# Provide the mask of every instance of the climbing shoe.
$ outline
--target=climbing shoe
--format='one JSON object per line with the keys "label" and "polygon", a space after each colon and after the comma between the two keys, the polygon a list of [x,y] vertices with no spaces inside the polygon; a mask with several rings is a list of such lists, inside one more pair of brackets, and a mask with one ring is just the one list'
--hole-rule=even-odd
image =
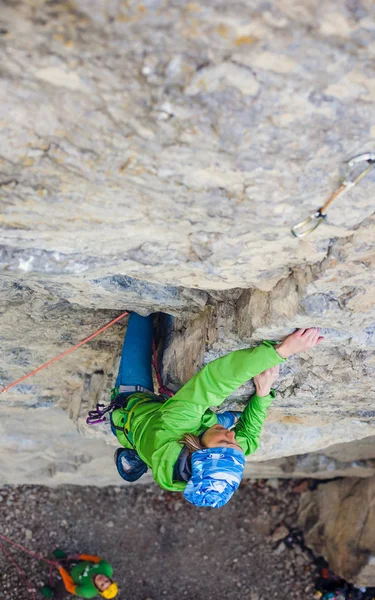
{"label": "climbing shoe", "polygon": [[117,469],[121,477],[128,482],[133,482],[139,479],[147,470],[147,466],[139,456],[135,450],[120,448],[116,450],[114,457]]}
{"label": "climbing shoe", "polygon": [[52,599],[54,595],[54,590],[50,586],[46,585],[41,589],[41,592],[44,597]]}

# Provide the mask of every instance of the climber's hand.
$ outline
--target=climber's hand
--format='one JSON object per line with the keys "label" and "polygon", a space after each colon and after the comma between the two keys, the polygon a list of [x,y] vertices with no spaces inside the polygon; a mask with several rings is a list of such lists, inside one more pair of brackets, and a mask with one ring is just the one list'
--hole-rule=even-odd
{"label": "climber's hand", "polygon": [[275,347],[278,354],[283,358],[287,358],[292,355],[312,348],[323,340],[324,336],[320,336],[320,328],[309,328],[307,329],[299,329],[288,337],[279,345]]}
{"label": "climber's hand", "polygon": [[254,378],[254,382],[257,396],[261,397],[269,395],[271,388],[273,384],[277,379],[279,375],[279,365],[271,368],[264,371]]}

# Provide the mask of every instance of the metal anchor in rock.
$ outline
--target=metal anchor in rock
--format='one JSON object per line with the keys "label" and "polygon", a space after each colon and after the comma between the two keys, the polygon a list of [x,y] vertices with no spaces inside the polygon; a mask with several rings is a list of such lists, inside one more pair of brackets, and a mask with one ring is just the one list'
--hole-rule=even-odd
{"label": "metal anchor in rock", "polygon": [[[339,187],[335,190],[322,207],[313,213],[306,219],[296,224],[291,230],[292,234],[296,237],[301,238],[305,237],[318,227],[321,222],[326,218],[326,211],[333,201],[359,183],[375,166],[375,152],[367,152],[355,156],[347,161],[347,169],[343,179]],[[356,168],[361,163],[365,163],[363,170],[359,174],[355,175],[358,172]]]}

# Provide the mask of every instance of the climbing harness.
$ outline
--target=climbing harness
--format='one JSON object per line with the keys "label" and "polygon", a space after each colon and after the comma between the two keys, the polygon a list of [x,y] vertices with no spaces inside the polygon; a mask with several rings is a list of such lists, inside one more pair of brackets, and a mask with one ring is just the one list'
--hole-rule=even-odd
{"label": "climbing harness", "polygon": [[[311,233],[326,217],[326,212],[331,203],[361,181],[375,166],[375,152],[367,152],[352,157],[347,163],[347,169],[343,179],[340,185],[328,199],[324,205],[306,219],[296,224],[291,230],[292,234],[298,238],[302,238]],[[354,171],[355,167],[362,163],[367,163],[367,165],[359,175],[355,176]]]}
{"label": "climbing harness", "polygon": [[89,425],[97,424],[106,421],[106,414],[116,409],[125,407],[127,402],[127,398],[120,395],[119,391],[119,387],[116,387],[111,390],[111,399],[110,404],[106,405],[102,403],[97,403],[95,409],[89,410],[88,415],[85,422]]}
{"label": "climbing harness", "polygon": [[[128,397],[121,396],[121,388],[125,386],[121,386],[111,389],[111,401],[108,405],[102,404],[97,404],[95,409],[89,411],[86,423],[90,425],[106,421],[106,415],[107,413],[119,408],[128,408],[128,418],[124,429],[128,429],[128,428],[133,410],[137,405],[150,400],[147,396],[139,400],[128,401]],[[135,393],[138,391],[144,391],[152,394],[140,386],[126,386],[132,388],[130,393]],[[120,390],[119,394],[115,395],[117,390]],[[142,388],[141,390],[137,390],[136,388]]]}
{"label": "climbing harness", "polygon": [[[50,569],[49,574],[50,584],[52,579],[52,566],[58,567],[58,562],[47,559],[40,555],[29,550],[22,545],[15,542],[0,533],[0,538],[10,544],[22,550],[31,556],[35,558],[48,564]],[[36,600],[36,597],[33,585],[31,583],[27,578],[25,574],[21,568],[7,550],[4,544],[0,542],[0,548],[4,553],[9,560],[15,567],[25,584],[33,599]]]}
{"label": "climbing harness", "polygon": [[[125,409],[122,417],[120,426],[115,424],[112,417],[112,410],[119,408],[117,404],[111,411],[110,419],[112,430],[120,431],[135,450],[135,447],[131,430],[131,423],[134,413],[136,407],[142,404],[152,402],[158,402],[163,403],[164,399],[149,392],[148,394],[140,398],[136,396],[132,398],[125,398],[125,403],[120,407]],[[90,421],[86,420],[91,425]]]}
{"label": "climbing harness", "polygon": [[[128,399],[127,397],[122,396],[122,394],[127,393],[127,394],[141,392],[150,394],[154,396],[153,401],[160,400],[151,392],[141,386],[126,386],[122,385],[116,387],[111,390],[111,401],[108,405],[97,403],[95,409],[89,410],[86,422],[89,425],[94,425],[106,421],[106,414],[111,412],[116,409],[127,407]],[[175,394],[168,387],[164,386],[158,365],[156,345],[153,339],[152,348],[152,365],[154,369],[156,377],[158,383],[159,395],[167,397],[171,397]],[[134,405],[129,411],[128,422],[133,411]],[[141,401],[150,401],[147,397]],[[126,425],[124,429],[129,430],[129,429]]]}
{"label": "climbing harness", "polygon": [[61,358],[67,355],[94,338],[101,333],[116,323],[129,314],[128,312],[125,312],[120,315],[88,337],[74,346],[60,354],[41,366],[5,387],[0,391],[0,393],[4,393],[14,386],[18,384],[33,375],[55,362]]}

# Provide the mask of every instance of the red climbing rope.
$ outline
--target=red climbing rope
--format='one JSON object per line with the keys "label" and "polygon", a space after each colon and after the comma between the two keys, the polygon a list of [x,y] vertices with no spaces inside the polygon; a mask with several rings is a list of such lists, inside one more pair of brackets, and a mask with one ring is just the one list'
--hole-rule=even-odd
{"label": "red climbing rope", "polygon": [[41,366],[5,387],[0,391],[0,393],[4,393],[14,386],[18,384],[33,375],[65,356],[94,338],[98,335],[129,314],[128,312],[124,312],[119,316],[114,319],[109,323],[88,337],[49,361]]}
{"label": "red climbing rope", "polygon": [[31,593],[33,600],[36,600],[36,595],[35,597],[34,589],[31,583],[27,578],[25,574],[22,569],[21,569],[17,563],[7,551],[5,547],[2,543],[0,543],[0,547],[8,559],[15,567],[25,584],[29,592]]}
{"label": "red climbing rope", "polygon": [[[3,543],[0,542],[0,547],[10,562],[14,565],[24,582],[32,596],[33,600],[37,600],[36,599],[34,588],[31,583],[27,578],[24,572],[14,559],[9,553]],[[45,562],[49,564],[50,568],[50,582],[51,580],[51,570],[52,566],[56,566],[59,564],[55,561],[52,561],[43,557],[40,555],[29,550],[22,545],[15,542],[0,533],[0,538],[20,549],[24,551],[31,556],[37,559]]]}
{"label": "red climbing rope", "polygon": [[58,564],[57,561],[53,561],[45,558],[37,553],[31,551],[22,545],[15,542],[5,536],[1,534],[0,533],[0,538],[7,542],[24,551],[31,556],[37,559],[45,562],[51,565],[55,566]]}
{"label": "red climbing rope", "polygon": [[158,384],[159,392],[159,394],[166,396],[172,397],[175,393],[163,384],[161,375],[158,366],[157,354],[155,340],[153,340],[152,345],[152,364],[154,369]]}

